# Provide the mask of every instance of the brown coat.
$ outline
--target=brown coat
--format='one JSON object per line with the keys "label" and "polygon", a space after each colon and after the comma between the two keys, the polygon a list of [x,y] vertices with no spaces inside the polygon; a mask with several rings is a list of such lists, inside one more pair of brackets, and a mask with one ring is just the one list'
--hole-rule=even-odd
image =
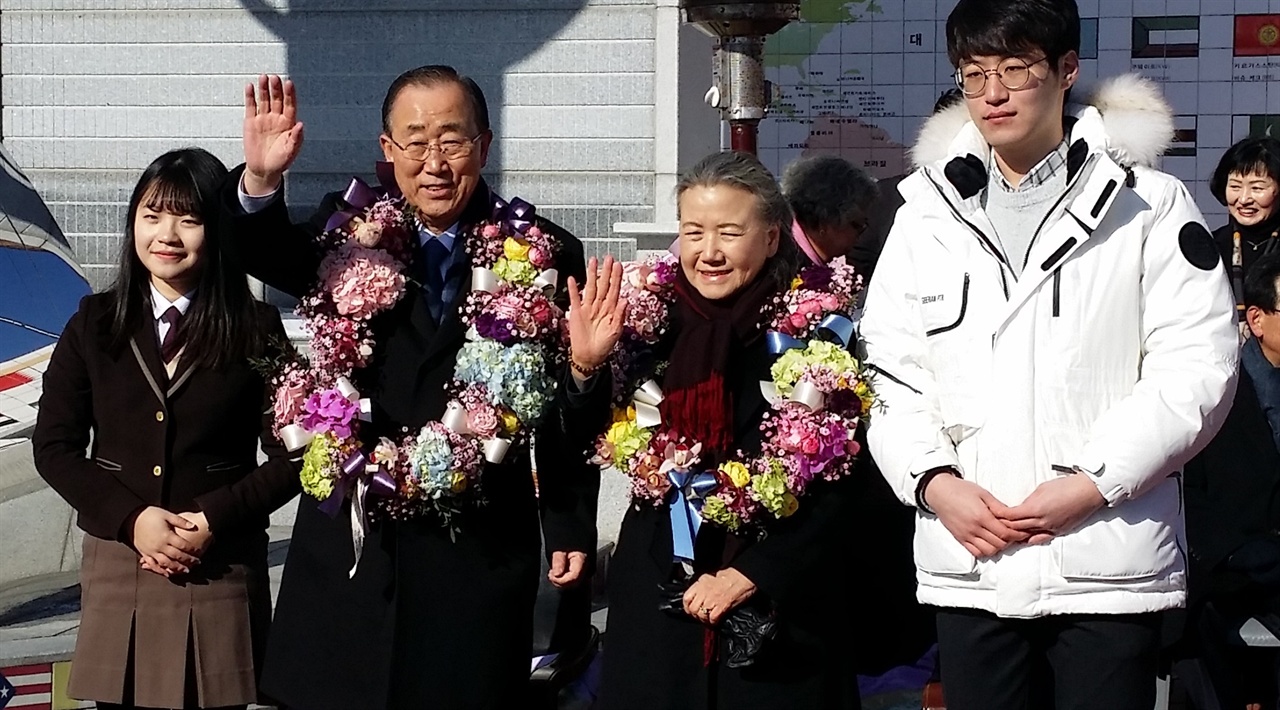
{"label": "brown coat", "polygon": [[[142,706],[183,707],[185,689],[194,684],[202,707],[236,705],[256,701],[255,658],[260,655],[270,613],[265,531],[270,513],[298,493],[297,467],[271,433],[270,389],[246,360],[215,369],[178,365],[171,382],[161,362],[152,321],[144,317],[127,348],[113,353],[109,347],[110,300],[104,295],[87,296],[66,327],[48,366],[33,443],[37,470],[76,509],[78,524],[86,533],[82,571],[82,618],[69,691],[73,697],[121,703],[132,644],[134,701]],[[134,512],[151,504],[176,512],[205,512],[215,541],[193,573],[168,580],[138,569],[138,556],[126,543],[123,529]],[[274,309],[260,305],[265,331],[284,338],[284,330]],[[258,467],[256,450],[259,439],[270,460]],[[186,679],[189,653],[196,675]]]}

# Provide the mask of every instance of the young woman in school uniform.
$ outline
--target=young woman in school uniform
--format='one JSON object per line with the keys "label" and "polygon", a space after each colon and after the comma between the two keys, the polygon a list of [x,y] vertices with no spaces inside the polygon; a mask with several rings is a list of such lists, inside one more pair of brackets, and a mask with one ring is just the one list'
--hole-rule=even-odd
{"label": "young woman in school uniform", "polygon": [[[98,701],[98,708],[241,708],[257,700],[256,669],[270,614],[266,530],[269,514],[297,494],[297,469],[272,433],[269,385],[250,360],[269,356],[287,340],[277,311],[252,299],[243,272],[224,250],[217,230],[217,194],[227,169],[217,158],[199,148],[167,152],[145,170],[130,200],[117,280],[111,291],[86,297],[65,328],[48,367],[33,442],[37,471],[78,512],[78,524],[85,532],[81,574],[82,614],[68,692],[74,698]],[[258,466],[258,441],[269,458]]]}

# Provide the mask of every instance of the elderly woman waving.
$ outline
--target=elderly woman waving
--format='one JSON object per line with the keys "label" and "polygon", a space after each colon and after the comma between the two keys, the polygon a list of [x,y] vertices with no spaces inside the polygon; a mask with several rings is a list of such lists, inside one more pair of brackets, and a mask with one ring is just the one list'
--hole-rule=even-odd
{"label": "elderly woman waving", "polygon": [[680,227],[679,256],[620,266],[607,259],[599,275],[590,267],[583,295],[570,302],[571,361],[578,390],[570,416],[575,430],[605,430],[596,443],[596,461],[630,476],[632,503],[626,515],[610,570],[608,648],[602,695],[605,710],[711,708],[859,708],[846,622],[857,601],[834,549],[847,539],[847,505],[862,484],[852,470],[859,445],[854,434],[874,400],[849,349],[853,325],[840,312],[850,309],[856,279],[844,261],[801,268],[794,241],[785,238],[793,218],[774,177],[753,157],[738,152],[709,155],[682,177],[677,187]]}

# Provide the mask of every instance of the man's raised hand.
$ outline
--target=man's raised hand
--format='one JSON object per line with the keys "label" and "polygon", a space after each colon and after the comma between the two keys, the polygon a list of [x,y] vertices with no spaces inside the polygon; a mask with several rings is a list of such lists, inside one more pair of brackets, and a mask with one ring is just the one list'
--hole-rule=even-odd
{"label": "man's raised hand", "polygon": [[299,154],[303,140],[303,124],[297,121],[296,92],[292,81],[284,81],[277,75],[259,75],[256,90],[253,84],[246,85],[244,94],[245,112],[243,131],[244,156],[246,165],[243,187],[246,193],[252,196],[268,195],[278,189],[283,175]]}

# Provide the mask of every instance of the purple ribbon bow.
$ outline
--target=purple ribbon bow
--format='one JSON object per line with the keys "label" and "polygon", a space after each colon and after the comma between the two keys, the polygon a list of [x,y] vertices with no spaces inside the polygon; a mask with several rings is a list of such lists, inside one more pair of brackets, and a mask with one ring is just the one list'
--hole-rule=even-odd
{"label": "purple ribbon bow", "polygon": [[535,206],[517,197],[512,199],[509,203],[495,194],[493,198],[493,219],[499,223],[502,227],[514,234],[525,235],[532,226],[535,215]]}
{"label": "purple ribbon bow", "polygon": [[326,232],[342,227],[380,199],[387,196],[398,197],[401,193],[395,180],[394,167],[392,163],[385,161],[378,161],[375,166],[375,174],[379,182],[378,188],[371,187],[359,177],[353,177],[341,198],[350,207],[335,212],[329,217],[325,225]]}
{"label": "purple ribbon bow", "polygon": [[341,473],[335,481],[332,493],[319,505],[319,509],[335,519],[340,512],[342,503],[355,483],[367,476],[368,492],[381,497],[392,497],[396,490],[396,483],[384,467],[380,466],[371,474],[367,473],[368,457],[363,451],[355,451],[341,467]]}

